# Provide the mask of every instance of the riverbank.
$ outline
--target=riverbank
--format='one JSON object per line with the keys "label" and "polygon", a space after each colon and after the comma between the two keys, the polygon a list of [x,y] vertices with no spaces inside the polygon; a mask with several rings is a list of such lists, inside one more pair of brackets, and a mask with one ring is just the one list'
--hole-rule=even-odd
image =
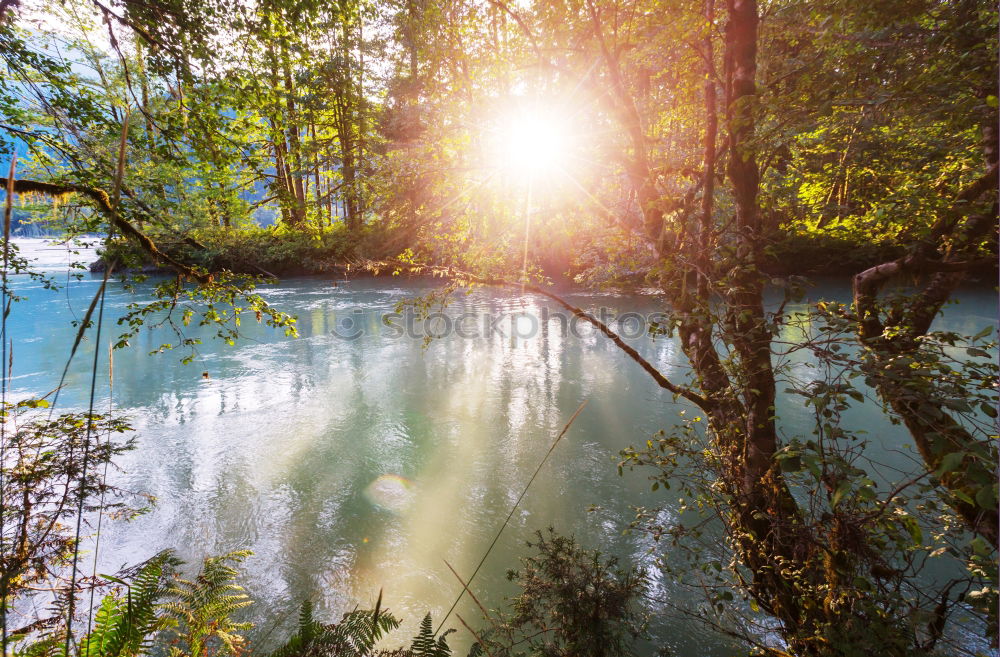
{"label": "riverbank", "polygon": [[[377,260],[394,258],[399,255],[394,236],[381,229],[367,228],[359,232],[352,232],[339,225],[319,231],[263,227],[205,231],[192,238],[156,240],[158,247],[173,258],[215,272],[226,270],[237,273],[283,279],[307,276],[328,275],[357,277],[361,273],[349,263],[365,259]],[[898,258],[904,253],[903,247],[885,242],[871,241],[867,242],[824,234],[791,234],[765,248],[762,268],[767,275],[848,278],[872,266]],[[100,257],[90,265],[91,272],[103,272],[107,259],[112,256],[133,272],[147,274],[170,273],[169,269],[160,267],[130,243],[121,241],[100,250]],[[569,253],[541,264],[543,274],[558,284],[569,284],[587,278],[588,270]],[[995,281],[999,270],[996,262],[979,268],[971,273],[972,280]],[[622,287],[644,286],[648,283],[645,270],[638,269],[619,282]]]}
{"label": "riverbank", "polygon": [[[214,272],[226,270],[238,273],[283,278],[341,272],[346,263],[370,252],[379,240],[373,229],[354,233],[339,225],[321,230],[293,230],[277,227],[258,227],[199,231],[197,235],[180,238],[153,237],[159,249],[174,259]],[[103,271],[107,261],[113,258],[126,265],[130,270],[151,273],[163,271],[150,258],[131,243],[121,240],[100,250],[100,258],[89,267],[93,273]]]}

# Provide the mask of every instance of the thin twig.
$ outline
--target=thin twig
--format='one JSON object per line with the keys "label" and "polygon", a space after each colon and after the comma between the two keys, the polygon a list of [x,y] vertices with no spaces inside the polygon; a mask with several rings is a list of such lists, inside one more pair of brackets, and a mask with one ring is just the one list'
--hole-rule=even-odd
{"label": "thin twig", "polygon": [[490,616],[487,610],[476,597],[473,592],[469,589],[468,585],[446,559],[442,559],[451,572],[462,585],[465,590],[475,602],[487,620],[493,620]]}
{"label": "thin twig", "polygon": [[463,626],[470,632],[477,642],[483,649],[486,653],[488,657],[493,657],[486,644],[478,635],[464,620],[458,613],[456,616]]}
{"label": "thin twig", "polygon": [[[512,506],[508,515],[499,529],[477,566],[468,580],[469,585],[478,573],[498,541],[502,533],[509,523],[515,511],[547,460],[588,402],[586,399],[574,413],[560,432],[541,461],[519,496]],[[434,633],[434,637],[440,632],[448,618],[457,606],[467,589],[467,585],[463,582],[463,589],[441,621]]]}
{"label": "thin twig", "polygon": [[706,412],[711,408],[711,402],[691,389],[673,383],[609,327],[592,315],[578,307],[574,306],[559,296],[539,286],[497,278],[485,278],[451,267],[389,261],[364,261],[360,263],[361,268],[377,274],[382,269],[406,269],[413,273],[428,273],[462,282],[484,285],[510,287],[542,295],[554,301],[577,317],[593,325],[649,374],[660,387],[693,403]]}

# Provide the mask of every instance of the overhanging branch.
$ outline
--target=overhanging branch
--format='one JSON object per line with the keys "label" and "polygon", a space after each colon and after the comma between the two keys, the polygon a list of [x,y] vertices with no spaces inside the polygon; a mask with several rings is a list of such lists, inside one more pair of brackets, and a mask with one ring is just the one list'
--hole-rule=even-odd
{"label": "overhanging branch", "polygon": [[[119,215],[112,205],[108,194],[102,189],[73,184],[62,184],[20,179],[14,179],[13,184],[15,193],[38,194],[53,197],[74,193],[80,193],[91,199],[108,218],[111,223],[127,237],[131,239],[151,257],[175,270],[179,274],[193,279],[203,284],[211,282],[212,278],[210,274],[202,273],[162,252],[149,237]],[[0,178],[0,186],[6,187],[8,183],[7,178]]]}
{"label": "overhanging branch", "polygon": [[385,269],[401,269],[420,274],[430,274],[457,281],[483,285],[518,288],[544,296],[552,300],[577,317],[591,324],[641,367],[662,388],[693,403],[707,412],[711,406],[708,400],[688,388],[674,384],[608,326],[592,315],[568,302],[557,295],[541,287],[528,283],[515,282],[506,279],[481,277],[452,267],[411,263],[396,261],[365,261],[359,264],[362,269],[375,273]]}

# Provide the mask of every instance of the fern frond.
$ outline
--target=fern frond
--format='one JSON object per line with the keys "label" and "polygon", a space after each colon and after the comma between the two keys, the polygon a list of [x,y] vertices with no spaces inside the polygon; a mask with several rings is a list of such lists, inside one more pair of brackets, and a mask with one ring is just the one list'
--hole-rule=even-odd
{"label": "fern frond", "polygon": [[400,621],[384,610],[356,610],[344,615],[341,622],[331,627],[330,631],[334,637],[341,641],[355,654],[367,655],[382,637],[399,626]]}
{"label": "fern frond", "polygon": [[159,600],[166,592],[165,580],[176,560],[171,551],[163,551],[145,563],[130,581],[124,582],[126,590],[115,592],[104,597],[95,615],[93,628],[89,634],[80,641],[78,651],[79,657],[124,657],[141,654],[148,648],[152,635],[163,626],[157,614]]}
{"label": "fern frond", "polygon": [[187,649],[179,648],[180,654],[192,657],[202,657],[210,652],[216,655],[239,653],[245,639],[240,633],[252,628],[252,624],[247,622],[237,622],[232,618],[238,611],[252,604],[252,600],[235,581],[239,574],[236,566],[252,553],[248,551],[239,551],[216,557],[205,558],[201,572],[193,581],[177,578],[166,592],[174,599],[162,606],[168,620],[174,627],[175,640]]}
{"label": "fern frond", "polygon": [[356,610],[345,614],[338,624],[321,624],[314,619],[312,603],[308,601],[304,602],[301,609],[297,631],[289,638],[285,644],[273,652],[267,657],[359,657],[371,654],[375,644],[386,634],[399,626],[400,622],[381,607],[381,593],[374,610]]}
{"label": "fern frond", "polygon": [[450,657],[452,653],[451,648],[447,645],[446,637],[456,630],[450,629],[435,640],[431,615],[429,612],[421,622],[420,630],[412,642],[410,650],[414,657]]}
{"label": "fern frond", "polygon": [[308,655],[317,655],[326,654],[331,652],[336,653],[337,641],[330,635],[325,626],[315,621],[312,614],[313,609],[311,600],[305,600],[302,605],[300,612],[298,630],[291,635],[285,644],[271,653],[268,657],[302,657]]}
{"label": "fern frond", "polygon": [[[22,647],[20,646],[15,647],[12,653],[14,657],[61,657],[64,653],[64,637],[58,634],[50,634],[28,644]],[[15,641],[18,637],[13,637]]]}

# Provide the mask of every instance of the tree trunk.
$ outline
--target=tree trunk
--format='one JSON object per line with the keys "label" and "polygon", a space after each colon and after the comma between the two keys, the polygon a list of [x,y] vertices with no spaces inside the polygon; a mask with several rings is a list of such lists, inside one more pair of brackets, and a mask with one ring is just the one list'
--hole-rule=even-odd
{"label": "tree trunk", "polygon": [[290,183],[289,187],[293,197],[294,203],[292,210],[292,223],[297,226],[304,225],[306,210],[302,155],[297,112],[295,101],[295,88],[291,71],[288,52],[282,49],[282,69],[286,98],[286,117],[288,149],[290,157],[286,158],[286,166],[294,167],[288,173]]}

